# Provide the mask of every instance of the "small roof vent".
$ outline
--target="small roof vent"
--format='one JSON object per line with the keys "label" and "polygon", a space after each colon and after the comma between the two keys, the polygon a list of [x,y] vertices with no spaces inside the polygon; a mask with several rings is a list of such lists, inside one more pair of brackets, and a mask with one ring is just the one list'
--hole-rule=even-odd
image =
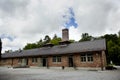
{"label": "small roof vent", "polygon": [[22,51],[23,50],[19,49],[18,52],[21,53]]}
{"label": "small roof vent", "polygon": [[59,44],[60,47],[65,47],[69,45],[71,42],[69,41],[63,41],[59,42]]}
{"label": "small roof vent", "polygon": [[60,44],[58,45],[62,45],[69,44],[72,42],[68,41],[62,41],[58,43]]}

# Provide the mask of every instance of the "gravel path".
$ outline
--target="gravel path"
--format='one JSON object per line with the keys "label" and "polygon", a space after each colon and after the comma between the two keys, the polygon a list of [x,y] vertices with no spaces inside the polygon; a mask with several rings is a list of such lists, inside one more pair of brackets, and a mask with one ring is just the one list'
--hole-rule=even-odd
{"label": "gravel path", "polygon": [[53,69],[37,68],[21,68],[11,69],[13,68],[0,67],[0,80],[120,80],[120,70],[104,71],[93,71],[81,70],[65,69],[67,70]]}

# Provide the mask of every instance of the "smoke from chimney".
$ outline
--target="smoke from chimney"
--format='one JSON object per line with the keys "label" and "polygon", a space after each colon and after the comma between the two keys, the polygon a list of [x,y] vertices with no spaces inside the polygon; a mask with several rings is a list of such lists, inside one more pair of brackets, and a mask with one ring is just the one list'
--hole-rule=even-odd
{"label": "smoke from chimney", "polygon": [[66,29],[62,29],[62,41],[69,41],[69,31],[66,27]]}

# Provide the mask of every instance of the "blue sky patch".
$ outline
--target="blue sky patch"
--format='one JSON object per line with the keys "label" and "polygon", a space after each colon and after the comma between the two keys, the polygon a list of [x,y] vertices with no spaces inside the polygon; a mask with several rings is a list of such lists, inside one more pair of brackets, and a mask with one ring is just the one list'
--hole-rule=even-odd
{"label": "blue sky patch", "polygon": [[[76,29],[78,27],[78,23],[77,25],[75,18],[75,15],[72,8],[68,8],[70,9],[68,10],[70,15],[69,20],[65,22],[64,26],[67,28],[71,28],[69,27],[74,26]],[[69,15],[64,15],[63,18],[65,18]]]}
{"label": "blue sky patch", "polygon": [[1,40],[2,39],[6,38],[10,40],[11,41],[13,41],[16,37],[15,36],[11,36],[7,34],[4,34],[0,35]]}

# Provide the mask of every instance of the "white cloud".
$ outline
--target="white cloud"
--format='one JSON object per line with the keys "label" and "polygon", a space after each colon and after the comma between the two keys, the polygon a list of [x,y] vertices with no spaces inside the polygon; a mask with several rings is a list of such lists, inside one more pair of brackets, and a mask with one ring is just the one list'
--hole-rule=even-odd
{"label": "white cloud", "polygon": [[81,37],[81,31],[80,33],[79,29],[73,27],[75,26],[71,26],[69,30],[69,37],[72,41],[73,40],[79,41]]}
{"label": "white cloud", "polygon": [[45,35],[50,35],[52,38],[54,34],[58,34],[56,35],[61,36],[61,30],[64,23],[68,18],[65,20],[62,16],[66,14],[70,14],[68,12],[68,8],[72,8],[75,15],[75,19],[78,25],[78,28],[70,27],[70,39],[80,40],[81,34],[86,32],[93,36],[102,35],[106,33],[117,33],[120,29],[120,5],[120,0],[75,0],[77,1],[71,0],[26,0],[28,1],[22,0],[0,0],[0,35],[5,34],[11,35],[17,37],[12,41],[10,41],[6,39],[2,39],[3,43],[3,52],[8,49],[15,49],[24,48],[22,47],[26,45],[24,44],[31,42],[35,42],[42,38],[42,40]]}
{"label": "white cloud", "polygon": [[[118,0],[113,0],[115,1],[111,0],[89,0],[91,1],[87,0],[88,1],[79,0],[77,3],[79,4],[76,4],[72,7],[74,7],[74,10],[76,14],[76,19],[78,23],[79,27],[78,27],[81,32],[86,32],[96,36],[97,35],[99,35],[107,33],[107,31],[110,33],[114,33],[118,32],[116,31],[118,28],[118,30],[120,29],[120,25],[117,25],[116,27],[116,24],[119,24],[120,18],[117,17],[120,17],[118,14],[117,16],[116,13],[117,11],[117,14],[120,13],[119,10],[120,10],[120,6],[117,4],[120,4],[120,1]],[[114,19],[116,19],[115,21],[111,21]],[[110,12],[112,11],[113,13]],[[111,26],[112,25],[113,25],[115,26]],[[117,29],[116,28],[117,26]]]}

